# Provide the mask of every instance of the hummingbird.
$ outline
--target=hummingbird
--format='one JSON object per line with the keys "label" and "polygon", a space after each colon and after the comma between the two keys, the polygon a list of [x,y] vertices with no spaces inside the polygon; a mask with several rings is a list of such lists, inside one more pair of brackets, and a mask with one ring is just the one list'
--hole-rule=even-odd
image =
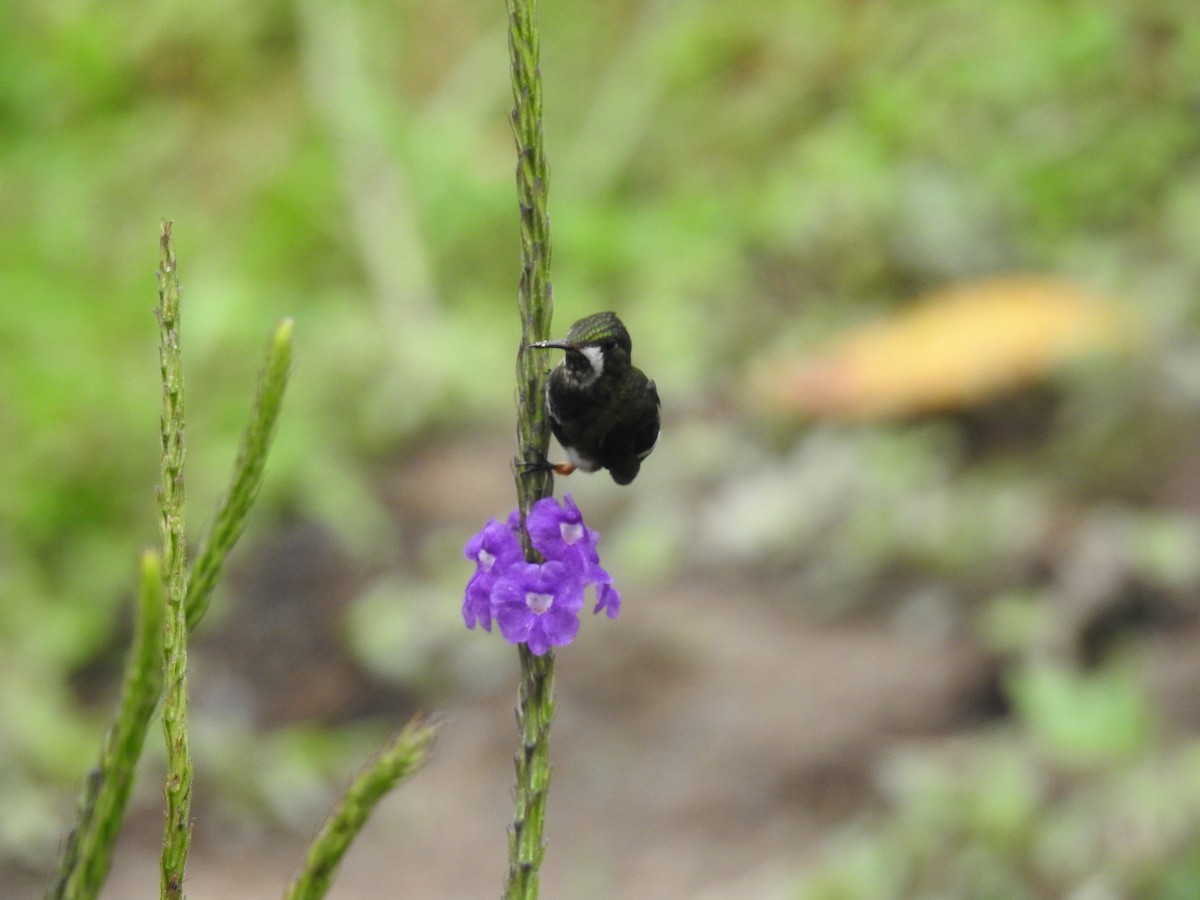
{"label": "hummingbird", "polygon": [[526,465],[549,468],[562,476],[577,470],[589,472],[607,468],[616,484],[626,485],[635,480],[643,460],[653,451],[660,429],[660,402],[655,383],[631,363],[631,338],[623,323],[614,312],[599,312],[574,322],[564,340],[533,342],[531,348],[564,350],[565,358],[551,371],[546,386],[546,404],[552,432],[564,449],[569,461],[555,464],[545,460]]}

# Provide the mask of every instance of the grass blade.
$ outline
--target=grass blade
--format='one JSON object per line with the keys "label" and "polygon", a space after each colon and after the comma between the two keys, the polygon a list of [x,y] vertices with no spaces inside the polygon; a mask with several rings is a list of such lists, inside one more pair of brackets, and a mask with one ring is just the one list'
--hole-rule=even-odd
{"label": "grass blade", "polygon": [[117,714],[105,735],[97,767],[89,774],[81,801],[78,825],[67,839],[57,880],[45,896],[54,900],[81,900],[97,896],[110,870],[114,845],[118,837],[133,784],[135,771],[161,690],[162,666],[161,649],[165,599],[161,560],[157,553],[148,550],[141,559],[137,614],[133,643],[126,664]]}
{"label": "grass blade", "polygon": [[336,870],[350,844],[357,835],[378,803],[399,781],[421,769],[428,757],[440,726],[417,719],[410,722],[382,753],[357,776],[332,812],[310,847],[303,869],[290,886],[285,896],[287,900],[320,900],[328,890]]}
{"label": "grass blade", "polygon": [[193,629],[206,612],[214,589],[229,554],[243,531],[248,514],[256,498],[264,476],[265,466],[291,368],[294,322],[288,317],[277,326],[269,343],[266,360],[260,373],[257,394],[250,420],[244,432],[228,490],[220,503],[213,528],[204,542],[192,569],[186,604],[188,626]]}

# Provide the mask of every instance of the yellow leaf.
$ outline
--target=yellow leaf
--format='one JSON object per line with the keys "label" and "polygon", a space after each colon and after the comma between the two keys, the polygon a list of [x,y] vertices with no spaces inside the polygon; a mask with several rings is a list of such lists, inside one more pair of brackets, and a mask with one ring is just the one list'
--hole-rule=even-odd
{"label": "yellow leaf", "polygon": [[1127,314],[1069,282],[1029,276],[1001,278],[959,285],[926,298],[909,309],[843,336],[829,347],[803,362],[775,361],[762,366],[751,391],[773,410],[804,415],[877,418],[967,407],[998,393],[1040,380],[1067,361],[1088,353],[1125,351],[1135,344],[1137,331]]}

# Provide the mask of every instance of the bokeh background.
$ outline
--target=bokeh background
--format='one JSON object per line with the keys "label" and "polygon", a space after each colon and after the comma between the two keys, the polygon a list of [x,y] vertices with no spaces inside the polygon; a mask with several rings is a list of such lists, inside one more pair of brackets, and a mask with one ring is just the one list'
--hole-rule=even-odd
{"label": "bokeh background", "polygon": [[[634,486],[618,489],[602,474],[568,481],[626,598],[619,620],[592,619],[561,657],[544,890],[548,897],[1200,897],[1200,26],[1192,0],[882,2],[878,0],[617,0],[543,6],[541,17],[557,333],[589,311],[616,309],[664,400],[664,435]],[[447,721],[432,764],[379,809],[330,896],[493,897],[501,888],[510,800],[516,653],[497,637],[462,629],[465,539],[514,504],[511,470],[518,255],[504,11],[498,0],[110,2],[10,0],[0,41],[0,894],[35,897],[44,886],[116,694],[139,549],[154,543],[158,391],[153,305],[159,219],[173,218],[184,298],[190,529],[203,532],[229,469],[267,334],[281,316],[296,317],[297,361],[261,502],[191,655],[197,804],[190,897],[277,897],[339,787],[387,733],[421,708]],[[155,726],[107,898],[153,896],[161,817],[162,750]]]}

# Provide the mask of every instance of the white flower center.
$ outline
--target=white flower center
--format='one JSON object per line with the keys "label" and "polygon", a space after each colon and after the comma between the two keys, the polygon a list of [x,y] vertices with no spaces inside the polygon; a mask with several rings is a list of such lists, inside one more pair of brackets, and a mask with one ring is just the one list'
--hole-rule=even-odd
{"label": "white flower center", "polygon": [[526,595],[526,602],[531,611],[537,615],[542,615],[550,608],[553,602],[553,594],[528,592]]}
{"label": "white flower center", "polygon": [[584,537],[584,531],[582,523],[560,523],[560,533],[565,543],[572,546]]}
{"label": "white flower center", "polygon": [[490,571],[495,563],[496,557],[485,550],[481,549],[478,554],[478,560],[481,566],[484,571]]}

